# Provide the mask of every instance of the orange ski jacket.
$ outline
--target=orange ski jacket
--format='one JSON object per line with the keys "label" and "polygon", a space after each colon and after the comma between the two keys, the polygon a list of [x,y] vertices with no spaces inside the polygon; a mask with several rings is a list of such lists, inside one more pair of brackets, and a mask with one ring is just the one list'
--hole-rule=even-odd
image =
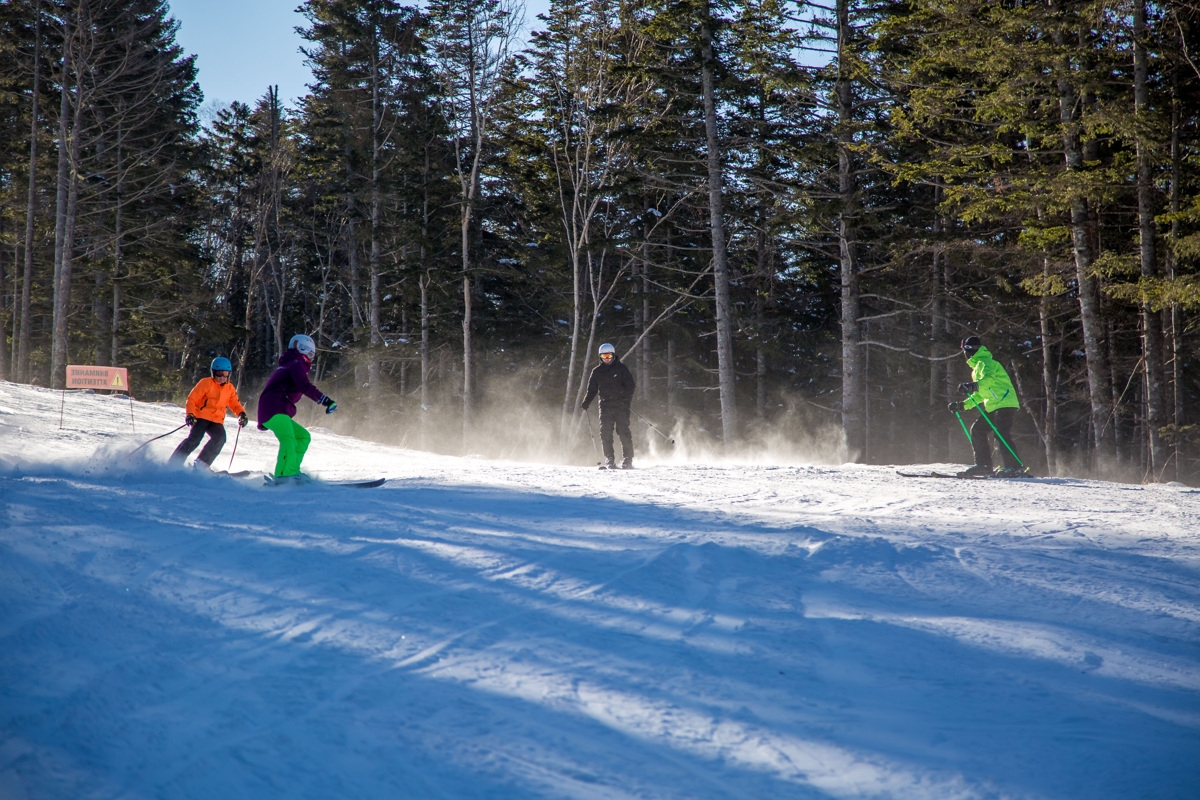
{"label": "orange ski jacket", "polygon": [[235,389],[231,383],[220,384],[210,376],[200,380],[188,396],[185,408],[186,413],[193,415],[197,418],[219,423],[224,421],[227,406],[238,416],[246,412],[240,402]]}

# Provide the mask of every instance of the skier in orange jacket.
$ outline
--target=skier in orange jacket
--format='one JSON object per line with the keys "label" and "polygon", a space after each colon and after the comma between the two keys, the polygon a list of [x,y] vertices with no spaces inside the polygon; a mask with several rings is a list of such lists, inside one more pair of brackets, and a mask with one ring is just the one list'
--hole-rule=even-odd
{"label": "skier in orange jacket", "polygon": [[211,377],[201,379],[189,394],[185,408],[185,422],[192,428],[189,434],[171,455],[171,461],[182,462],[197,447],[207,432],[209,439],[197,458],[197,462],[201,462],[210,467],[226,441],[224,423],[227,407],[237,414],[239,427],[244,427],[248,422],[248,417],[237,396],[235,388],[230,384],[231,362],[226,357],[217,357],[210,366]]}

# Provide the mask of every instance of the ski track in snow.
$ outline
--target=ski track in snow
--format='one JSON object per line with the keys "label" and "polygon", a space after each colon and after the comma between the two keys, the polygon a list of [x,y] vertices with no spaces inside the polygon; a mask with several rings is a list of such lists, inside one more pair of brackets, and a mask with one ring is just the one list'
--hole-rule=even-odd
{"label": "ski track in snow", "polygon": [[[1200,784],[1200,498],[1194,489],[1084,481],[922,481],[897,477],[893,467],[655,463],[631,472],[438,456],[365,442],[316,428],[305,469],[330,480],[387,476],[383,488],[279,487],[164,465],[183,431],[128,456],[137,445],[180,424],[181,408],[135,402],[133,433],[128,399],[0,384],[0,798],[536,798],[1195,798]],[[251,427],[241,431],[234,469],[266,469],[274,462],[274,438]],[[235,431],[233,420],[218,468],[228,469]]]}

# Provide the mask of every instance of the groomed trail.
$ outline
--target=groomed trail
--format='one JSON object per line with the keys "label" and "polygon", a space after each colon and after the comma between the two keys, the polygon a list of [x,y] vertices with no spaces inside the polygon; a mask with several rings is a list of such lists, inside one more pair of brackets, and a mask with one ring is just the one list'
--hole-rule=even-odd
{"label": "groomed trail", "polygon": [[[384,486],[362,493],[319,484],[283,488],[164,464],[178,438],[167,437],[128,459],[123,454],[183,420],[178,406],[139,403],[119,398],[0,384],[0,799],[349,798],[807,799],[844,798],[1195,798],[1200,769],[1200,492],[1181,486],[1141,486],[1068,479],[951,481],[900,478],[894,466],[639,462],[629,471],[439,456],[365,442],[316,428],[304,470],[330,482],[386,477]],[[274,462],[274,437],[248,427],[230,466],[234,428],[218,469],[264,471]],[[904,471],[952,471],[955,465],[900,465]]]}

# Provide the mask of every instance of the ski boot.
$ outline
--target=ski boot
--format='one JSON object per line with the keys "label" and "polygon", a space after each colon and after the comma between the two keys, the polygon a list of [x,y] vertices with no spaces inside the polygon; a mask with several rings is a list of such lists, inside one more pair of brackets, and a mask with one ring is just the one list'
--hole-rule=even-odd
{"label": "ski boot", "polygon": [[961,478],[974,478],[991,477],[993,473],[992,467],[977,464],[967,469],[956,473],[956,477]]}
{"label": "ski boot", "polygon": [[605,460],[599,469],[611,470],[617,468],[616,463],[614,458],[605,458]]}
{"label": "ski boot", "polygon": [[1028,467],[1000,467],[992,475],[997,478],[1021,478],[1030,476]]}
{"label": "ski boot", "polygon": [[621,464],[621,468],[626,470],[633,469],[633,461],[632,457],[628,456],[623,459]]}

